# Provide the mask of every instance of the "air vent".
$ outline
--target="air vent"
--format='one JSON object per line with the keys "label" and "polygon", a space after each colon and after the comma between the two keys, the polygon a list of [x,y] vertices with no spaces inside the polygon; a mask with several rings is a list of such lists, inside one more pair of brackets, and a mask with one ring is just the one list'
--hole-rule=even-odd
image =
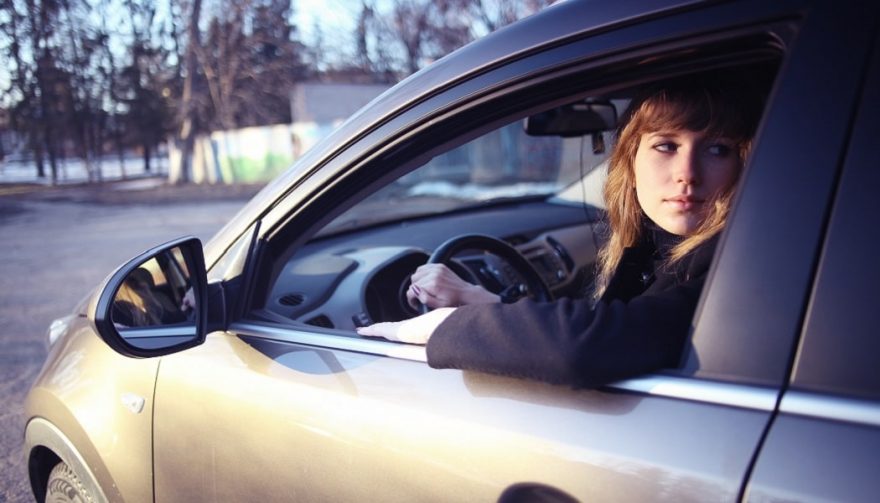
{"label": "air vent", "polygon": [[323,315],[319,315],[306,321],[305,323],[311,325],[324,328],[331,328],[329,329],[335,328],[333,323],[327,316]]}
{"label": "air vent", "polygon": [[297,306],[303,303],[305,298],[303,294],[297,293],[290,293],[292,294],[286,294],[277,301],[282,305],[289,306]]}
{"label": "air vent", "polygon": [[565,266],[569,272],[573,271],[575,266],[574,261],[563,246],[555,239],[551,237],[547,237],[547,241],[549,245],[553,248],[559,258],[564,262]]}

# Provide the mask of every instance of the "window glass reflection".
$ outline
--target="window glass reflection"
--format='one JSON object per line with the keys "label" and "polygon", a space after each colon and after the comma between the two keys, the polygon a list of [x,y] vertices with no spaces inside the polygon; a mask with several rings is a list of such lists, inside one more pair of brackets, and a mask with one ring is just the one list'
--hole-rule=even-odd
{"label": "window glass reflection", "polygon": [[114,299],[112,321],[118,329],[151,327],[181,324],[188,322],[188,313],[192,312],[195,301],[192,297],[189,271],[182,250],[177,247],[146,261],[130,273],[118,290]]}

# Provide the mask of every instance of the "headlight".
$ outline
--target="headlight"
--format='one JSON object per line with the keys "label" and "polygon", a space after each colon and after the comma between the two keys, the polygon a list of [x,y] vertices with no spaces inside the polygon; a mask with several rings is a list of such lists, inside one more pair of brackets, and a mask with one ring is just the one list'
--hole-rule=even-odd
{"label": "headlight", "polygon": [[72,314],[53,321],[47,331],[47,348],[51,348],[57,341],[68,329],[70,322],[74,317]]}

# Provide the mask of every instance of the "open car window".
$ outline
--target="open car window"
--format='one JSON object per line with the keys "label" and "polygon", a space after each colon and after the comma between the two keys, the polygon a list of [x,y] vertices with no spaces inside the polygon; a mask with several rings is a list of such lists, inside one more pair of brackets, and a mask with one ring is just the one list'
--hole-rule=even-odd
{"label": "open car window", "polygon": [[[487,234],[507,242],[519,251],[547,284],[553,298],[587,298],[592,293],[597,256],[607,234],[601,196],[607,157],[614,147],[617,122],[597,132],[536,134],[524,124],[536,116],[577,104],[610,103],[621,116],[629,102],[642,88],[667,80],[704,73],[736,77],[767,98],[784,55],[779,39],[762,28],[727,39],[644,57],[642,66],[572,66],[527,83],[496,88],[489,97],[471,100],[471,94],[453,87],[431,100],[447,103],[436,116],[417,107],[363,137],[301,182],[262,222],[256,277],[245,311],[245,319],[288,331],[291,338],[308,335],[311,344],[349,347],[351,338],[369,343],[370,351],[388,342],[358,337],[356,327],[378,322],[403,320],[419,314],[405,299],[411,274],[446,240],[462,234]],[[467,280],[499,294],[522,278],[502,261],[477,249],[455,256],[453,269]]]}
{"label": "open car window", "polygon": [[[434,152],[380,186],[315,231],[312,238],[275,267],[270,290],[258,315],[267,320],[353,337],[356,327],[379,322],[404,320],[419,313],[406,299],[410,275],[446,240],[462,234],[488,234],[515,246],[548,285],[553,298],[590,296],[598,257],[606,233],[601,194],[609,155],[614,145],[618,116],[624,113],[631,96],[641,88],[630,84],[601,95],[578,94],[524,117],[520,114],[479,134],[469,131],[446,149]],[[461,277],[498,295],[522,281],[522,275],[506,262],[481,250],[472,250],[455,257],[452,266]],[[603,103],[614,109],[614,120],[581,130],[571,125],[560,128],[535,125],[535,118],[590,103]],[[751,67],[758,86],[769,88],[775,66],[762,62]],[[424,138],[426,150],[436,145]],[[478,122],[472,126],[478,131],[486,126]],[[375,166],[371,169],[392,169],[387,166]]]}
{"label": "open car window", "polygon": [[[362,325],[383,321],[399,321],[419,314],[404,297],[410,275],[442,241],[466,232],[495,235],[515,243],[538,267],[558,296],[583,293],[593,273],[599,231],[594,227],[602,217],[599,208],[583,201],[585,192],[600,193],[606,159],[614,143],[613,120],[589,134],[567,135],[538,131],[523,118],[518,118],[429,158],[426,162],[383,186],[320,229],[312,240],[288,261],[276,278],[265,309],[274,320],[286,320],[322,328],[350,330]],[[455,263],[461,276],[499,294],[515,277],[504,262],[481,253],[460,256]]]}
{"label": "open car window", "polygon": [[[451,150],[436,155],[423,165],[382,188],[335,219],[318,233],[319,237],[380,223],[465,210],[470,207],[555,195],[561,195],[559,200],[580,204],[583,198],[567,189],[574,186],[580,192],[580,180],[584,179],[591,186],[587,189],[594,193],[601,184],[601,173],[593,173],[606,157],[613,143],[614,136],[611,131],[600,132],[601,137],[595,145],[589,136],[568,137],[544,135],[536,136],[528,133],[522,119],[495,129]],[[620,101],[617,107],[626,102]]]}

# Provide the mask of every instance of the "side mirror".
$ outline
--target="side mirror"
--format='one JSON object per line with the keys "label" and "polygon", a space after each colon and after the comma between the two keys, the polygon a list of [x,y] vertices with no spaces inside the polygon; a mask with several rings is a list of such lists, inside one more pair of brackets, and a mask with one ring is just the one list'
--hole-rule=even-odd
{"label": "side mirror", "polygon": [[572,137],[599,133],[617,128],[618,119],[615,105],[607,100],[587,100],[568,104],[527,117],[524,122],[525,133],[532,136],[549,136]]}
{"label": "side mirror", "polygon": [[207,283],[202,244],[197,238],[185,237],[162,245],[147,251],[117,269],[104,283],[89,309],[89,317],[100,337],[116,351],[127,356],[148,357],[173,353],[203,343],[207,330]]}

